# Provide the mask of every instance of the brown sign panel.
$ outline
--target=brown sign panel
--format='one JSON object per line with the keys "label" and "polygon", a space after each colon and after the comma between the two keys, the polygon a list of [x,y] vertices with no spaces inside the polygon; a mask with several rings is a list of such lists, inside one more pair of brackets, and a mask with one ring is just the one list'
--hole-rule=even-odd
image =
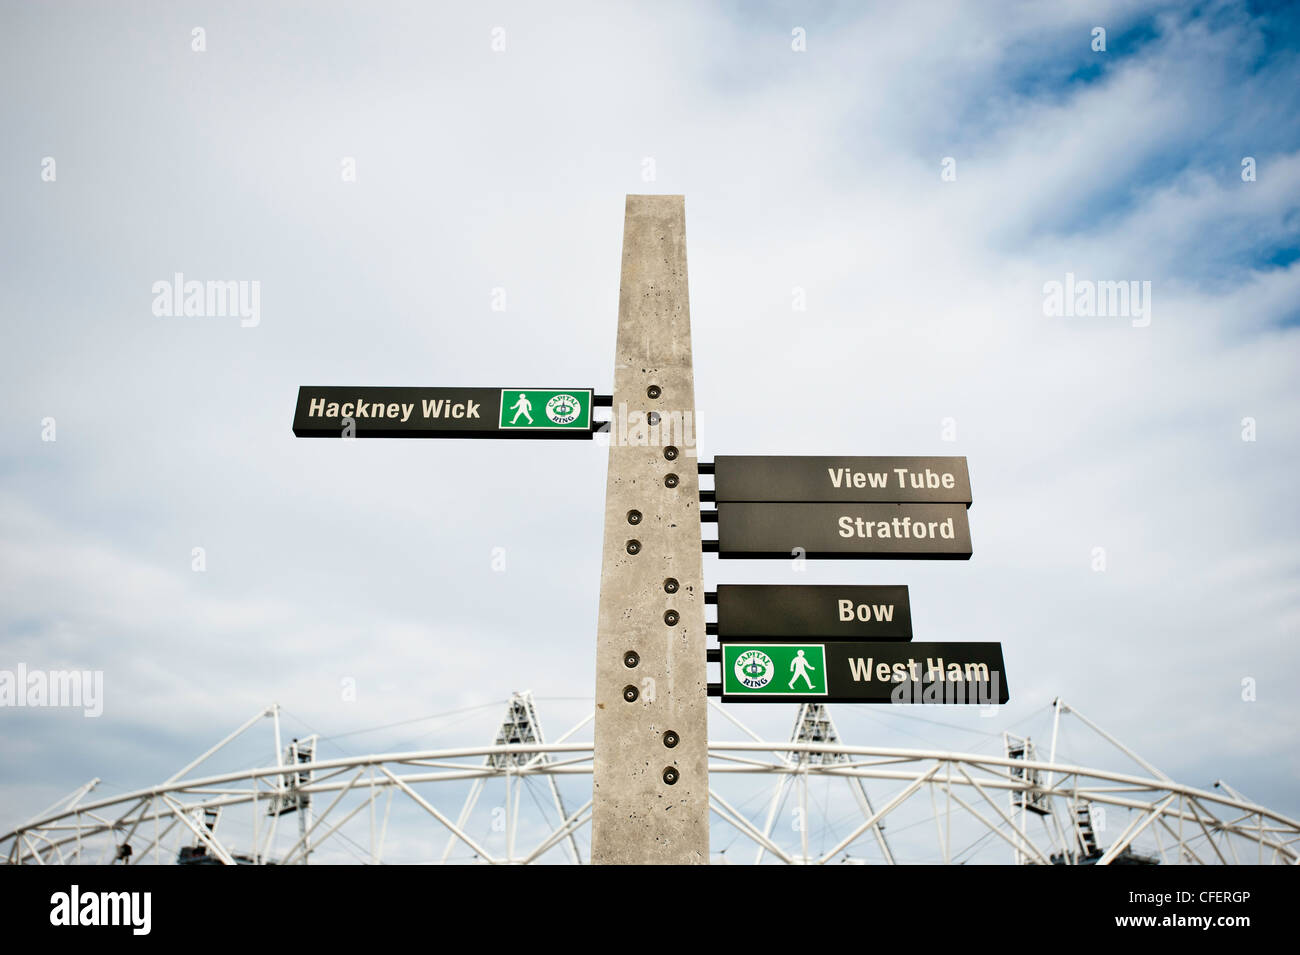
{"label": "brown sign panel", "polygon": [[994,642],[938,643],[808,641],[801,643],[748,640],[722,643],[718,658],[721,664],[720,694],[724,702],[916,703],[994,705],[1007,703],[1009,695],[1001,644]]}
{"label": "brown sign panel", "polygon": [[717,590],[717,632],[720,639],[766,638],[774,640],[815,638],[831,640],[911,640],[913,634],[907,586],[837,585],[718,585]]}
{"label": "brown sign panel", "polygon": [[965,504],[718,503],[718,555],[723,558],[930,559],[969,559],[973,552]]}
{"label": "brown sign panel", "polygon": [[590,439],[594,433],[591,412],[593,397],[591,389],[301,386],[296,405],[292,432],[299,437],[354,438],[499,438]]}
{"label": "brown sign panel", "polygon": [[969,506],[972,500],[966,457],[752,456],[719,456],[714,459],[715,498],[717,502],[758,502],[959,503]]}

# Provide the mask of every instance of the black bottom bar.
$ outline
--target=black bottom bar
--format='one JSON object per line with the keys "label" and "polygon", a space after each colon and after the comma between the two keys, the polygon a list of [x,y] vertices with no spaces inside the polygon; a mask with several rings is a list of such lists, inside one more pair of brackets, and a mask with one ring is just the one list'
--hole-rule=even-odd
{"label": "black bottom bar", "polygon": [[[987,938],[1013,931],[1020,924],[1008,914],[1008,897],[1084,940],[1130,937],[1130,944],[1178,946],[1195,936],[1209,949],[1228,951],[1282,937],[1293,928],[1294,873],[1285,867],[1120,867],[1101,872],[1094,866],[896,866],[886,878],[868,877],[872,911],[889,913],[924,904],[920,914],[904,919],[897,929],[921,944],[943,938],[942,926],[984,926]],[[5,896],[6,938],[14,941],[41,935],[61,944],[123,942],[129,947],[146,938],[192,951],[195,939],[212,934],[211,913],[218,912],[223,933],[263,927],[267,899],[316,894],[346,903],[342,908],[322,909],[299,929],[305,941],[327,939],[333,947],[354,940],[371,942],[395,912],[420,912],[428,909],[428,885],[404,866],[390,867],[312,865],[221,873],[163,867],[0,867],[0,889]],[[149,935],[135,935],[130,925],[72,926],[50,924],[58,894],[69,894],[74,883],[81,897],[90,892],[149,892]],[[595,885],[598,874],[552,868],[545,875],[523,876],[534,905],[570,898],[573,885]],[[479,916],[500,918],[498,892],[460,892],[453,919],[470,925]],[[833,864],[879,862],[869,835],[830,860]],[[704,893],[711,875],[702,869],[676,869],[680,887]],[[485,886],[498,884],[482,866],[457,878]],[[713,862],[728,859],[715,848]]]}

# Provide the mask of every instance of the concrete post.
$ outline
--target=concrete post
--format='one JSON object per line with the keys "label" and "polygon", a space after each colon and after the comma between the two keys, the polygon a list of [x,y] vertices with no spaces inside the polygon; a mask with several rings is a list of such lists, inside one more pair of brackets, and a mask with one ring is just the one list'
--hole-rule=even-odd
{"label": "concrete post", "polygon": [[597,864],[708,864],[708,824],[706,646],[699,497],[694,429],[695,415],[683,196],[628,196],[626,202],[597,644],[592,861]]}

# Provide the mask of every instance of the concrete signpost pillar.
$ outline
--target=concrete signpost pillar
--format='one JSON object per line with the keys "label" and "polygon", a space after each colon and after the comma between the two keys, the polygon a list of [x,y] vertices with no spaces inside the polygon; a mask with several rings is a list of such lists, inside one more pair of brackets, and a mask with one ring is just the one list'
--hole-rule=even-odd
{"label": "concrete signpost pillar", "polygon": [[592,859],[596,864],[708,864],[707,704],[706,647],[700,511],[694,430],[695,414],[683,196],[628,196],[626,202],[597,644]]}

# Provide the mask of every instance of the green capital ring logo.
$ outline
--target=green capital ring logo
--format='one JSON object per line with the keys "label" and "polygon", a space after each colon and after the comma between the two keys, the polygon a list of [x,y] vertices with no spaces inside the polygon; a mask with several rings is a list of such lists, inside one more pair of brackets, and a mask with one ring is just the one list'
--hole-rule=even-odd
{"label": "green capital ring logo", "polygon": [[764,652],[757,650],[748,650],[739,655],[734,664],[734,672],[737,679],[742,685],[750,689],[760,689],[769,684],[775,674],[775,667],[771,658]]}
{"label": "green capital ring logo", "polygon": [[545,413],[552,422],[558,425],[570,424],[578,418],[582,411],[581,402],[575,396],[568,394],[557,394],[546,403]]}

